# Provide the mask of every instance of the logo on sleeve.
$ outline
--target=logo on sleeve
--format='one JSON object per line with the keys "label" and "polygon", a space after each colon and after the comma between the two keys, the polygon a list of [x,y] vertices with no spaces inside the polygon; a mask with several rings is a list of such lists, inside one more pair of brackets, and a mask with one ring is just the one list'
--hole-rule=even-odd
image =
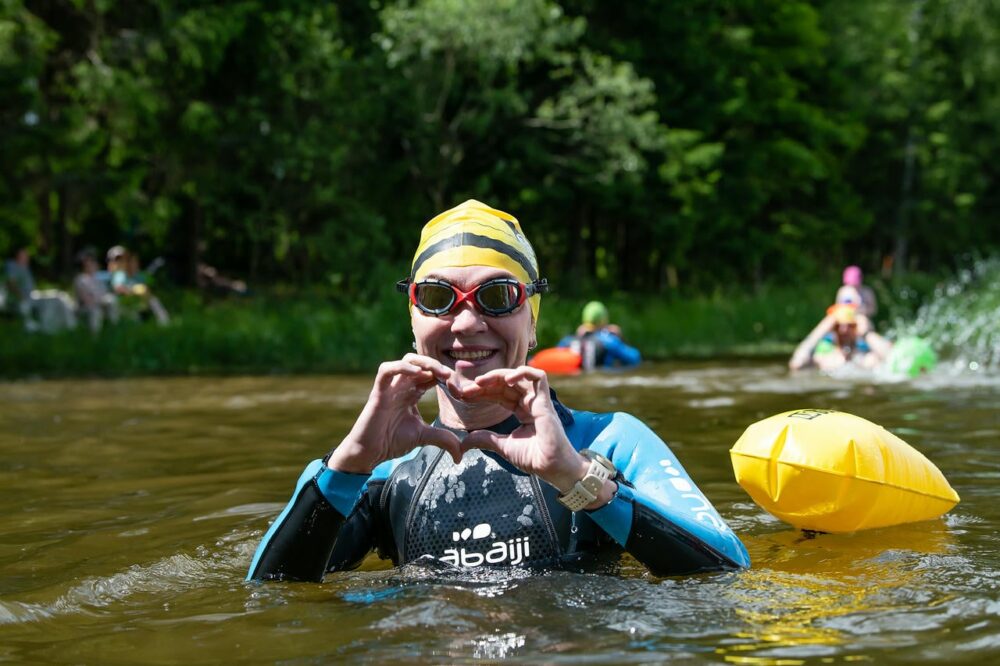
{"label": "logo on sleeve", "polygon": [[731,531],[728,527],[716,513],[714,509],[708,501],[693,485],[688,479],[683,478],[681,472],[674,465],[670,459],[663,459],[658,462],[665,474],[669,475],[669,481],[674,490],[678,492],[681,498],[692,501],[690,505],[686,507],[695,517],[697,521],[707,523],[720,533],[726,534]]}

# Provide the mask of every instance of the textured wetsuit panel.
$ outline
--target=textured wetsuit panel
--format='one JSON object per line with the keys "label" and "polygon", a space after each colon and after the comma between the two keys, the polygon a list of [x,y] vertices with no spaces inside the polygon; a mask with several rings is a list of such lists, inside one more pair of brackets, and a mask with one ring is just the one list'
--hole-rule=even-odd
{"label": "textured wetsuit panel", "polygon": [[428,446],[423,448],[418,456],[399,466],[389,479],[379,501],[381,517],[388,527],[391,543],[383,546],[395,564],[403,564],[403,551],[407,536],[407,518],[414,496],[428,471],[430,466],[444,452],[435,447]]}
{"label": "textured wetsuit panel", "polygon": [[537,484],[529,475],[507,471],[496,461],[476,449],[465,454],[461,463],[456,466],[449,456],[440,456],[412,506],[408,520],[404,556],[406,562],[428,556],[459,566],[538,564],[555,562],[559,554]]}

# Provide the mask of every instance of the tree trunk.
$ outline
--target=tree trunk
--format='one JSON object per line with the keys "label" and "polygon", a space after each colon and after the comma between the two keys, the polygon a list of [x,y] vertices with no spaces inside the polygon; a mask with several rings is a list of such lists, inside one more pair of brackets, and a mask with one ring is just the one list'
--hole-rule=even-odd
{"label": "tree trunk", "polygon": [[[917,143],[916,122],[917,114],[916,91],[910,90],[911,102],[908,116],[909,121],[904,152],[904,158],[900,197],[896,223],[894,249],[894,262],[897,276],[901,276],[906,272],[909,259],[910,218],[913,205],[913,187],[915,176]],[[908,68],[910,83],[912,87],[917,70],[919,59],[919,40],[924,0],[918,0],[914,6],[910,19],[909,40],[913,53]]]}
{"label": "tree trunk", "polygon": [[56,268],[56,274],[60,277],[67,277],[73,273],[73,238],[67,221],[69,215],[68,210],[70,206],[69,195],[65,186],[60,186],[56,191],[57,203],[55,226],[59,244]]}
{"label": "tree trunk", "polygon": [[666,267],[666,281],[671,290],[677,291],[679,285],[679,278],[677,269],[674,264],[668,264]]}
{"label": "tree trunk", "polygon": [[589,211],[586,204],[578,204],[575,208],[575,219],[571,219],[569,223],[571,228],[575,225],[577,229],[577,233],[570,234],[572,242],[568,249],[568,254],[566,264],[566,274],[568,278],[568,284],[579,285],[586,272],[587,256],[587,244],[584,233],[589,215]]}
{"label": "tree trunk", "polygon": [[621,216],[617,217],[616,239],[617,251],[614,257],[615,269],[620,287],[628,290],[633,288],[634,272],[631,265],[631,255],[629,239],[629,226]]}
{"label": "tree trunk", "polygon": [[590,204],[584,204],[581,216],[581,235],[584,236],[585,249],[584,254],[583,272],[584,276],[592,280],[597,277],[597,248],[599,243],[598,234],[600,230],[594,222],[592,211]]}
{"label": "tree trunk", "polygon": [[910,223],[910,217],[913,201],[913,186],[915,171],[916,138],[912,123],[907,133],[908,134],[904,152],[904,161],[900,195],[900,200],[897,215],[893,256],[897,275],[902,276],[907,269]]}
{"label": "tree trunk", "polygon": [[[53,231],[50,190],[47,183],[38,196],[38,204],[40,219],[39,224],[40,236],[40,244],[39,251],[44,254],[50,255],[55,245]],[[50,260],[55,258],[50,256]]]}
{"label": "tree trunk", "polygon": [[188,260],[186,270],[186,279],[189,284],[197,284],[198,265],[201,263],[202,243],[203,225],[203,210],[197,200],[191,200],[192,210],[190,220],[190,232],[188,238],[188,246],[187,250]]}

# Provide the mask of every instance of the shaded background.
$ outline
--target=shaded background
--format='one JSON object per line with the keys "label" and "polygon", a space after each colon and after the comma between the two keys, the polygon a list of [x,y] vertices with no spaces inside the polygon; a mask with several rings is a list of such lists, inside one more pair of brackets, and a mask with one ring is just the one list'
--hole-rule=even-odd
{"label": "shaded background", "polygon": [[872,1],[696,0],[626,3],[574,0],[375,2],[3,1],[0,5],[0,252],[26,242],[36,251],[36,270],[52,278],[70,276],[79,247],[126,242],[146,254],[167,254],[176,280],[189,281],[198,258],[256,280],[336,283],[360,290],[374,263],[405,267],[422,221],[470,196],[516,212],[548,271],[575,285],[597,283],[633,290],[709,289],[719,284],[828,277],[831,264],[860,263],[872,273],[882,268],[935,270],[971,249],[995,249],[1000,240],[996,118],[1000,115],[1000,4],[986,0],[876,0]]}
{"label": "shaded background", "polygon": [[[433,215],[472,196],[519,216],[557,293],[543,309],[543,345],[574,326],[583,299],[601,296],[653,355],[737,353],[749,343],[784,349],[811,328],[833,296],[843,265],[860,264],[885,305],[881,317],[910,316],[939,280],[997,251],[1000,135],[1000,3],[995,0],[695,0],[625,3],[578,0],[275,1],[210,3],[157,0],[1,0],[0,19],[0,254],[28,244],[42,283],[67,285],[79,249],[124,243],[148,260],[167,258],[157,286],[180,328],[191,322],[206,341],[213,327],[226,331],[211,359],[157,336],[170,360],[145,359],[135,372],[231,367],[224,350],[253,348],[285,360],[312,346],[352,346],[357,354],[326,365],[318,356],[298,354],[301,368],[357,369],[408,349],[408,330],[391,283],[406,273],[420,226]],[[263,302],[213,316],[190,291],[199,261],[247,281]],[[22,337],[7,343],[6,374],[45,369],[33,361],[52,351]],[[102,333],[106,347],[146,345],[139,333]],[[256,334],[270,315],[293,325],[268,337]],[[321,312],[348,317],[349,327],[311,321]],[[643,328],[681,335],[675,344]],[[266,359],[243,367],[270,368],[281,364]],[[72,372],[70,359],[44,366]],[[233,337],[244,321],[252,341]],[[90,358],[102,353],[88,340]]]}

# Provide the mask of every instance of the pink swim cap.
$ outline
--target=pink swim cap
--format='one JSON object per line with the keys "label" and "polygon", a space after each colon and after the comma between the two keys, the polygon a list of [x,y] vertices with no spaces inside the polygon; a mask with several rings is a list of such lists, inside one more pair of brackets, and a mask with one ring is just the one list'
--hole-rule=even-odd
{"label": "pink swim cap", "polygon": [[856,264],[846,267],[843,273],[843,284],[856,287],[860,286],[862,282],[862,271]]}

